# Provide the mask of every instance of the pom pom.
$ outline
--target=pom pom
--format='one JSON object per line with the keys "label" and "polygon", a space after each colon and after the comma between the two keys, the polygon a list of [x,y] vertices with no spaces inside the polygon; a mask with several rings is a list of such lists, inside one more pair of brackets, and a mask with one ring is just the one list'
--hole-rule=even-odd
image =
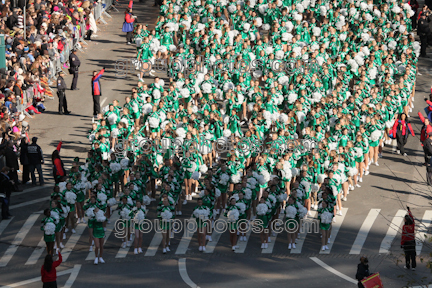
{"label": "pom pom", "polygon": [[77,197],[75,193],[69,191],[65,193],[65,198],[67,202],[67,203],[72,205],[75,204],[76,200]]}
{"label": "pom pom", "polygon": [[219,184],[224,185],[222,186],[226,186],[228,183],[230,179],[229,175],[224,173],[224,175],[223,173],[220,177]]}
{"label": "pom pom", "polygon": [[200,172],[196,171],[195,170],[192,174],[191,178],[194,180],[199,180],[200,176]]}
{"label": "pom pom", "polygon": [[85,213],[87,217],[91,219],[95,217],[94,210],[96,208],[91,208],[87,209]]}
{"label": "pom pom", "polygon": [[55,230],[56,226],[54,223],[50,222],[49,222],[44,225],[44,234],[49,235],[53,235],[55,234]]}
{"label": "pom pom", "polygon": [[293,219],[295,218],[297,213],[297,209],[293,206],[289,205],[287,206],[285,211],[287,219],[288,218]]}
{"label": "pom pom", "polygon": [[129,159],[127,158],[122,159],[120,162],[120,166],[121,164],[122,169],[124,169],[124,170],[129,168]]}
{"label": "pom pom", "polygon": [[96,221],[99,222],[105,222],[106,220],[106,216],[105,218],[104,211],[102,210],[98,210],[95,214]]}
{"label": "pom pom", "polygon": [[374,142],[380,139],[381,137],[381,131],[377,130],[375,130],[375,131],[371,133],[371,141]]}
{"label": "pom pom", "polygon": [[240,202],[241,203],[236,203],[236,205],[239,209],[241,214],[244,214],[246,209],[246,205],[245,204]]}
{"label": "pom pom", "polygon": [[326,224],[328,224],[332,223],[333,218],[333,214],[327,211],[324,212],[320,215],[321,223]]}
{"label": "pom pom", "polygon": [[105,193],[99,192],[101,193],[97,193],[97,199],[103,203],[101,204],[105,204],[107,200],[107,195]]}
{"label": "pom pom", "polygon": [[115,198],[113,197],[109,199],[108,198],[107,204],[110,208],[111,207],[117,204],[117,202]]}
{"label": "pom pom", "polygon": [[267,214],[269,209],[267,205],[265,203],[261,203],[257,205],[256,210],[257,214],[260,215],[265,215]]}
{"label": "pom pom", "polygon": [[228,212],[227,214],[228,222],[236,222],[238,220],[239,216],[239,214],[240,214],[238,209],[233,209],[229,211]]}

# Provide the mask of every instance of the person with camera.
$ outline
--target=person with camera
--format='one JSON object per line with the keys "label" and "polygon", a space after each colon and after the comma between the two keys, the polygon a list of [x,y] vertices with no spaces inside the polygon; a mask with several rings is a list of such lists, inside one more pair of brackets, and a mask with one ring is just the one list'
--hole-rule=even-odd
{"label": "person with camera", "polygon": [[426,58],[430,58],[430,57],[426,55],[426,49],[428,45],[428,41],[432,40],[432,39],[428,39],[432,36],[430,36],[431,33],[429,25],[430,20],[429,17],[430,13],[428,8],[425,5],[423,9],[420,13],[420,18],[418,22],[417,30],[417,34],[418,34],[420,38],[421,46],[420,57]]}
{"label": "person with camera", "polygon": [[405,223],[402,229],[401,248],[404,250],[406,263],[404,267],[406,269],[410,269],[410,266],[412,271],[415,271],[416,265],[416,253],[415,230],[415,223],[414,218],[411,212],[409,207],[407,207],[408,213],[404,219]]}

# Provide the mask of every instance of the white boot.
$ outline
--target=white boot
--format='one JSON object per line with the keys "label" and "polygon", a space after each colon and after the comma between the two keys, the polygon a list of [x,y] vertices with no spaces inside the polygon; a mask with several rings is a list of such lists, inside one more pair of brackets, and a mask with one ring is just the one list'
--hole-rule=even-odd
{"label": "white boot", "polygon": [[137,255],[138,253],[138,249],[136,247],[134,250],[134,254]]}

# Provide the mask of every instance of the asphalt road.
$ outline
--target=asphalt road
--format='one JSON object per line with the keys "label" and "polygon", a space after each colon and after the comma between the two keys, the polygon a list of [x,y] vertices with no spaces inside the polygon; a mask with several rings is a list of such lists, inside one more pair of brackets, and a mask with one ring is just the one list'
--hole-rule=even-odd
{"label": "asphalt road", "polygon": [[[392,154],[392,148],[385,147],[379,167],[372,166],[370,175],[365,177],[361,187],[351,193],[345,205],[344,217],[338,216],[336,226],[340,226],[339,232],[332,237],[332,248],[329,254],[320,254],[320,234],[313,233],[307,234],[300,254],[291,253],[288,249],[286,233],[279,234],[272,249],[264,251],[260,248],[259,235],[252,234],[245,246],[244,253],[233,253],[230,248],[228,232],[222,234],[217,244],[213,240],[214,253],[199,253],[195,234],[190,242],[182,233],[175,234],[171,242],[171,251],[165,256],[157,245],[158,236],[153,232],[146,234],[143,242],[144,254],[134,255],[132,247],[127,250],[120,248],[121,241],[112,232],[107,240],[104,258],[107,264],[95,266],[88,250],[88,232],[81,223],[77,235],[68,234],[68,239],[63,242],[70,251],[66,262],[61,265],[58,271],[65,271],[58,278],[59,287],[134,287],[141,285],[148,287],[249,287],[274,287],[289,286],[314,287],[354,287],[356,268],[360,255],[369,256],[371,272],[379,272],[386,287],[402,287],[413,281],[409,286],[417,286],[432,279],[424,263],[419,263],[416,273],[403,270],[403,256],[400,247],[400,232],[399,227],[406,205],[410,206],[419,223],[419,237],[427,233],[432,220],[431,189],[425,185],[425,167],[421,166],[423,154],[418,138],[411,137],[407,145],[408,157]],[[91,71],[100,69],[105,66],[107,70],[101,80],[103,95],[101,99],[103,106],[117,99],[122,103],[137,80],[134,70],[125,78],[119,78],[115,68],[118,60],[134,57],[135,45],[127,46],[121,28],[123,21],[123,11],[127,4],[123,1],[119,12],[112,12],[113,19],[107,19],[108,25],[99,25],[98,36],[85,47],[86,54],[78,53],[82,64],[78,82],[79,91],[65,91],[72,115],[57,115],[57,99],[47,101],[47,112],[30,120],[32,136],[38,136],[48,163],[51,153],[62,138],[63,144],[61,155],[67,167],[76,155],[84,160],[89,144],[86,136],[92,122]],[[40,287],[39,276],[44,254],[43,248],[38,248],[42,235],[39,224],[43,216],[39,213],[47,206],[52,187],[51,166],[47,164],[43,167],[46,177],[51,183],[43,187],[29,188],[12,196],[12,213],[14,217],[10,222],[0,221],[0,285],[10,285],[14,287]],[[422,59],[418,68],[422,75],[417,78],[415,105],[410,120],[416,132],[420,131],[421,123],[416,113],[426,107],[423,99],[430,92],[431,60]],[[134,12],[139,21],[154,27],[159,10],[151,6],[152,0],[142,3],[134,2]],[[432,249],[429,242],[425,241],[416,247],[421,251],[418,261],[423,258],[426,262]],[[188,219],[194,206],[193,201],[186,205],[183,215],[179,219]],[[154,218],[155,205],[154,201],[150,207],[150,218]],[[70,84],[71,76],[66,76],[66,82]],[[152,83],[151,79],[145,77],[145,83]]]}

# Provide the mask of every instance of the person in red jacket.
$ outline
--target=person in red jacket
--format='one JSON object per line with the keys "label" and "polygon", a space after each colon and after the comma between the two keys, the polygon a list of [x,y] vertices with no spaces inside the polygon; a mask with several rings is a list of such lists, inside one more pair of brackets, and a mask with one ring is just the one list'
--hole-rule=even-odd
{"label": "person in red jacket", "polygon": [[62,262],[62,257],[60,252],[58,253],[59,259],[54,262],[53,263],[53,258],[51,254],[46,255],[44,262],[44,264],[41,268],[41,279],[43,283],[43,288],[57,288],[57,284],[56,279],[57,279],[56,270],[55,268],[59,266]]}
{"label": "person in red jacket", "polygon": [[125,20],[123,24],[122,31],[127,33],[126,36],[127,44],[130,45],[132,41],[134,26],[134,22],[136,19],[136,15],[135,17],[132,13],[132,10],[133,0],[131,0],[129,3],[128,7],[125,12]]}
{"label": "person in red jacket", "polygon": [[408,156],[405,152],[404,147],[406,145],[409,133],[413,136],[415,136],[415,135],[410,123],[408,121],[405,113],[401,113],[403,114],[400,114],[393,127],[391,133],[397,140],[397,154],[401,154],[404,156]]}
{"label": "person in red jacket", "polygon": [[61,140],[56,149],[57,150],[54,150],[52,154],[53,170],[53,175],[56,184],[60,182],[60,180],[65,174],[64,166],[59,154],[60,154],[61,144],[62,146],[62,142]]}
{"label": "person in red jacket", "polygon": [[410,265],[415,272],[416,264],[416,253],[415,230],[415,223],[414,218],[411,212],[409,207],[407,207],[408,213],[404,219],[405,223],[402,229],[401,247],[404,251],[405,255],[406,265],[403,267],[406,269],[410,269]]}
{"label": "person in red jacket", "polygon": [[93,110],[94,110],[93,114],[96,119],[97,117],[97,116],[100,112],[100,97],[102,94],[101,88],[100,81],[99,81],[103,74],[105,70],[104,66],[103,69],[98,72],[97,71],[93,71],[93,75],[92,80],[91,79],[92,84],[93,106]]}
{"label": "person in red jacket", "polygon": [[425,155],[424,157],[425,161],[425,166],[429,163],[427,155],[428,155],[427,151],[426,151],[424,146],[423,143],[429,136],[429,133],[432,132],[432,127],[428,118],[426,118],[420,113],[422,112],[418,112],[418,115],[423,125],[421,129],[421,136],[420,134],[421,145],[423,148]]}

